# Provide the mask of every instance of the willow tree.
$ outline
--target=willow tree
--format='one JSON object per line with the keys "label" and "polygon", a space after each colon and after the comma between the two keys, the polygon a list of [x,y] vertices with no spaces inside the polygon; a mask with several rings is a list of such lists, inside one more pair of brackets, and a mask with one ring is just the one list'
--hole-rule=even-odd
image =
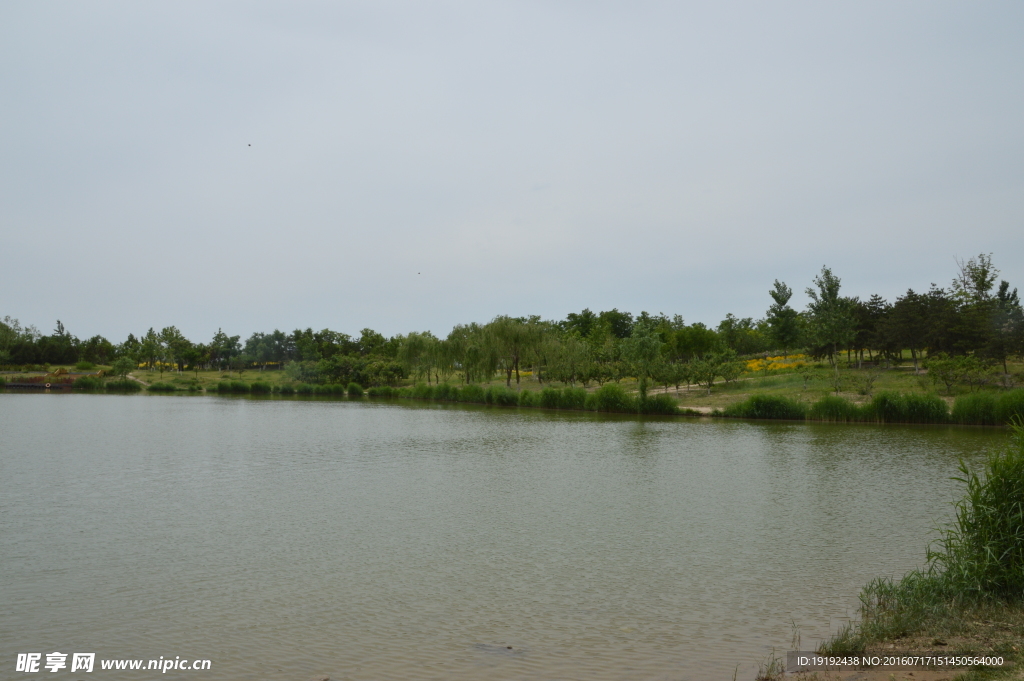
{"label": "willow tree", "polygon": [[511,388],[511,377],[515,373],[517,385],[520,383],[520,366],[523,359],[539,345],[543,338],[543,327],[536,318],[528,320],[499,315],[486,326],[488,344],[495,354],[500,369],[506,373],[506,386]]}
{"label": "willow tree", "polygon": [[653,323],[642,319],[635,324],[629,337],[621,340],[621,351],[631,373],[636,377],[641,401],[646,400],[648,385],[659,367],[662,342],[657,334]]}

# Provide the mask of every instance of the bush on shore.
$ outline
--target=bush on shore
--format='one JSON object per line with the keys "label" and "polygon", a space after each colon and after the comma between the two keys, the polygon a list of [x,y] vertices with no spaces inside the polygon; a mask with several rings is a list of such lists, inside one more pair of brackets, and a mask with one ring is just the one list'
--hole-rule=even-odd
{"label": "bush on shore", "polygon": [[250,392],[253,394],[270,394],[272,391],[272,387],[268,382],[255,381],[250,386]]}
{"label": "bush on shore", "polygon": [[347,386],[347,393],[350,398],[360,398],[364,396],[364,390],[362,386],[358,383],[354,382],[350,382]]}

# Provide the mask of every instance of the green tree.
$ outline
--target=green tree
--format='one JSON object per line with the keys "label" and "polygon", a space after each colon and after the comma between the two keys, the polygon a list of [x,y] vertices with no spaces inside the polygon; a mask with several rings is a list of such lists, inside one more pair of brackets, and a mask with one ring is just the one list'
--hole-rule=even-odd
{"label": "green tree", "polygon": [[785,284],[776,279],[772,289],[768,292],[773,301],[768,310],[766,319],[770,330],[771,339],[782,352],[784,357],[788,355],[788,351],[798,345],[800,337],[800,327],[798,313],[788,305],[792,295],[792,289]]}
{"label": "green tree", "polygon": [[812,299],[808,307],[811,334],[816,345],[827,349],[829,359],[831,364],[836,367],[837,354],[840,347],[846,347],[854,338],[856,321],[852,313],[852,304],[850,299],[839,296],[841,280],[833,274],[829,268],[823,267],[821,272],[814,280],[815,287],[808,287],[805,292]]}
{"label": "green tree", "polygon": [[113,361],[112,370],[115,375],[119,377],[122,381],[127,380],[128,375],[137,367],[137,361],[129,356],[123,356]]}

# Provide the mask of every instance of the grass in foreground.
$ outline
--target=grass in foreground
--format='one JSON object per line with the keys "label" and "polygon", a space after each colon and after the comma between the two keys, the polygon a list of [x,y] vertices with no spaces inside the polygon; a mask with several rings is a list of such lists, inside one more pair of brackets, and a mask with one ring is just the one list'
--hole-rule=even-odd
{"label": "grass in foreground", "polygon": [[[866,586],[860,596],[861,623],[847,627],[822,646],[821,653],[850,654],[896,647],[901,650],[934,650],[950,653],[998,654],[1019,664],[1024,640],[1024,427],[1019,422],[1014,425],[1010,444],[1002,451],[989,455],[981,475],[972,472],[962,463],[960,480],[966,487],[964,496],[956,505],[956,518],[928,552],[926,568],[912,571],[899,580],[878,578]],[[970,678],[993,678],[1021,672],[1015,667],[1015,671],[972,670]]]}

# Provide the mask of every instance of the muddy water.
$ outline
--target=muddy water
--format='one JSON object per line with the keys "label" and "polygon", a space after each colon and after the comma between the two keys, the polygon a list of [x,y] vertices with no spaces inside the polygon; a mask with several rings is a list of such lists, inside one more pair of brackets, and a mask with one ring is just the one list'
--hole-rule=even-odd
{"label": "muddy water", "polygon": [[[0,394],[0,663],[14,675],[16,653],[97,653],[95,679],[306,679],[316,673],[339,679],[720,679],[753,678],[757,661],[772,650],[789,648],[795,627],[806,650],[853,614],[858,587],[876,575],[899,574],[919,563],[936,524],[949,516],[958,456],[974,460],[1006,439],[1006,432],[972,429],[797,425],[614,417],[534,411],[336,401],[173,397]],[[98,669],[103,658],[158,659],[210,659],[210,671],[116,672]],[[79,679],[65,668],[52,678]]]}

